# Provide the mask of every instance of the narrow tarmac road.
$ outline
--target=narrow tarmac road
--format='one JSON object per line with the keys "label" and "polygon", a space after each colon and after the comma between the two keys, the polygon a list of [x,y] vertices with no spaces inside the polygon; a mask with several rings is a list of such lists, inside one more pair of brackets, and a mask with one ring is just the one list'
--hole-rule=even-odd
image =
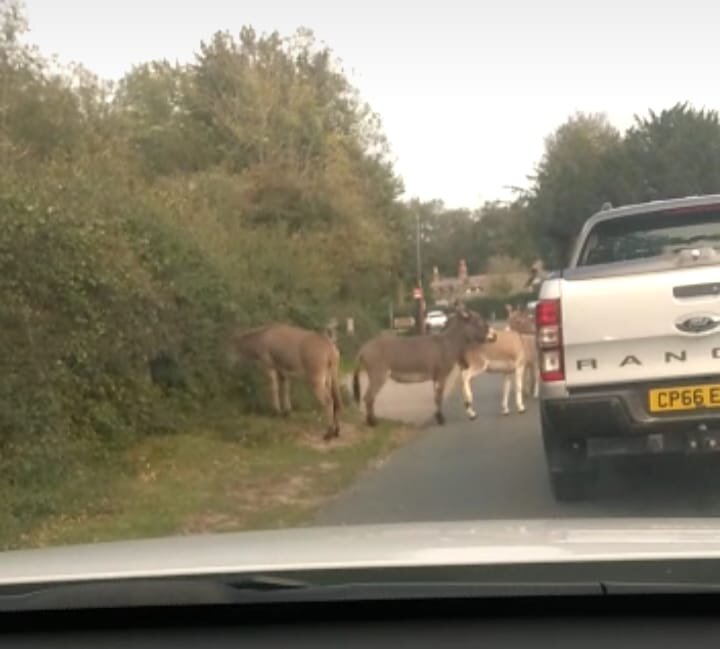
{"label": "narrow tarmac road", "polygon": [[[604,465],[595,498],[582,503],[561,504],[554,502],[547,479],[536,401],[528,398],[526,414],[500,415],[501,377],[496,376],[478,376],[474,382],[476,407],[479,417],[474,423],[466,419],[458,393],[451,394],[446,405],[447,424],[442,427],[427,423],[414,440],[394,453],[381,467],[367,471],[355,485],[332,501],[317,517],[315,523],[321,525],[433,521],[469,519],[511,519],[573,517],[674,516],[720,516],[720,458],[680,458]],[[401,418],[407,421],[427,421],[432,413],[431,384],[404,386],[389,383],[378,401],[377,414]]]}

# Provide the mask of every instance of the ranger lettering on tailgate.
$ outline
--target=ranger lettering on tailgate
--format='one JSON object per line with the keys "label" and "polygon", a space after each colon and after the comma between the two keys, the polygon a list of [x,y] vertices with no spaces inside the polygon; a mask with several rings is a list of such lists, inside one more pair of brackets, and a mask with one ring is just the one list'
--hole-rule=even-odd
{"label": "ranger lettering on tailgate", "polygon": [[[684,362],[688,360],[687,350],[680,351],[664,351],[664,363],[678,362],[676,361]],[[576,360],[576,366],[578,371],[589,370],[598,370],[598,359],[594,358],[585,358]],[[642,365],[643,361],[635,355],[628,355],[621,359],[616,366],[622,368],[629,364]],[[714,347],[709,351],[708,358],[714,360],[720,360],[720,347]]]}

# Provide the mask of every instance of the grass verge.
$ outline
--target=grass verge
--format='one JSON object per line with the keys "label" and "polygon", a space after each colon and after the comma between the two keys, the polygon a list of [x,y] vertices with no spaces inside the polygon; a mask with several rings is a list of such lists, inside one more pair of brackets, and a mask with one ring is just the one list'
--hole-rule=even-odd
{"label": "grass verge", "polygon": [[0,531],[0,548],[11,549],[175,535],[289,527],[308,523],[323,504],[349,485],[359,474],[413,436],[411,427],[387,421],[372,429],[361,424],[359,413],[347,408],[341,438],[328,444],[322,441],[323,426],[317,415],[302,412],[286,419],[240,415],[216,409],[182,434],[149,437],[132,445],[109,466],[89,467],[91,488],[79,492],[75,485],[67,484],[66,512],[29,519],[21,530]]}

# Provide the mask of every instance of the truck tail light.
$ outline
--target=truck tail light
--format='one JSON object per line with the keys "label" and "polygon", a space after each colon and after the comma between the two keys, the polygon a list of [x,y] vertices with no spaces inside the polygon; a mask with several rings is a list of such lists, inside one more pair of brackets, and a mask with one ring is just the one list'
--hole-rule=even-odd
{"label": "truck tail light", "polygon": [[542,380],[546,382],[561,381],[565,379],[564,368],[564,362],[562,346],[562,326],[560,300],[555,298],[548,300],[540,300],[536,308],[536,325],[540,375]]}

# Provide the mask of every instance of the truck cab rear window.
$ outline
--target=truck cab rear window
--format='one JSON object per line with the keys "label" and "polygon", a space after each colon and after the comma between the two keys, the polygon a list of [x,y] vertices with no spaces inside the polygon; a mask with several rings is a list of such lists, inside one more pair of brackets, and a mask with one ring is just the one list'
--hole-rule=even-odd
{"label": "truck cab rear window", "polygon": [[578,266],[587,266],[674,255],[683,250],[694,248],[720,247],[720,208],[714,206],[701,212],[685,213],[678,211],[625,216],[598,223],[588,236],[578,260]]}

